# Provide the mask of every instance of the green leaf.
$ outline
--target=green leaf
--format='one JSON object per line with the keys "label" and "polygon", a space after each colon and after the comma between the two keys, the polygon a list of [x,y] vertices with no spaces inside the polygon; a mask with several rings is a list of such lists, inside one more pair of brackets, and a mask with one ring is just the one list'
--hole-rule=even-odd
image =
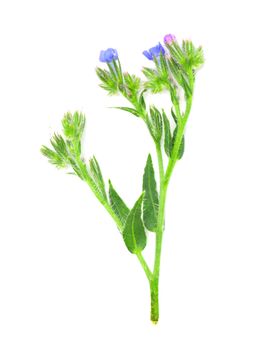
{"label": "green leaf", "polygon": [[[185,142],[184,135],[183,135],[179,148],[177,158],[180,160],[182,157],[184,153]],[[176,126],[173,133],[172,142],[172,148],[174,147],[175,143],[178,130],[178,127]]]}
{"label": "green leaf", "polygon": [[178,124],[178,120],[176,115],[173,109],[173,106],[171,109],[171,114],[173,118],[176,125]]}
{"label": "green leaf", "polygon": [[146,103],[144,98],[144,94],[146,91],[145,89],[140,93],[139,98],[139,104],[144,111],[146,108]]}
{"label": "green leaf", "polygon": [[139,117],[139,115],[138,111],[132,108],[128,107],[110,107],[112,108],[119,109],[130,113],[138,117]]}
{"label": "green leaf", "polygon": [[188,80],[188,79],[183,76],[182,79],[182,86],[184,90],[186,98],[187,98],[191,96],[192,96],[192,90],[190,86],[190,84]]}
{"label": "green leaf", "polygon": [[162,129],[163,129],[162,125],[163,125],[161,113],[159,111],[155,106],[151,106],[150,108],[150,112],[147,121],[147,125],[153,138],[156,143],[160,143],[160,142],[162,135]]}
{"label": "green leaf", "polygon": [[102,175],[101,170],[96,158],[93,156],[94,157],[89,160],[91,176],[99,192],[106,201],[107,199],[107,198],[104,181]]}
{"label": "green leaf", "polygon": [[126,246],[131,253],[135,253],[135,254],[141,251],[145,248],[146,244],[146,235],[145,230],[141,216],[142,212],[142,205],[144,193],[141,194],[141,195],[130,212],[127,218],[124,229],[123,230],[123,238],[126,245]]}
{"label": "green leaf", "polygon": [[182,157],[184,153],[185,143],[185,139],[183,135],[181,142],[178,153],[178,159],[180,160]]}
{"label": "green leaf", "polygon": [[143,220],[146,228],[150,231],[156,231],[157,225],[158,210],[159,204],[158,195],[156,187],[156,183],[154,170],[151,155],[149,154],[144,171],[143,182],[144,199],[143,202]]}
{"label": "green leaf", "polygon": [[109,181],[109,199],[112,209],[119,219],[124,227],[125,223],[130,211],[129,209],[121,198],[115,190],[113,186],[112,185],[111,181]]}
{"label": "green leaf", "polygon": [[173,141],[171,131],[170,123],[164,111],[164,109],[162,114],[163,116],[164,135],[164,148],[165,152],[168,157],[171,157],[173,145]]}

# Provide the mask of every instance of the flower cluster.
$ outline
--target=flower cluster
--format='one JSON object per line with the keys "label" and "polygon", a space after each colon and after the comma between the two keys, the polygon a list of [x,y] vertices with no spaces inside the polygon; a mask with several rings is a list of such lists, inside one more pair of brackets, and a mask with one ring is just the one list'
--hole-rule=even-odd
{"label": "flower cluster", "polygon": [[144,67],[142,70],[148,81],[143,82],[135,76],[122,72],[117,50],[112,48],[100,51],[100,61],[108,64],[108,70],[97,68],[97,74],[102,82],[100,86],[112,94],[122,93],[129,101],[135,105],[136,110],[142,111],[142,107],[139,103],[139,88],[143,87],[153,93],[158,93],[164,90],[168,90],[175,101],[179,87],[183,89],[186,99],[192,95],[193,83],[195,76],[195,72],[203,63],[203,53],[201,47],[196,48],[190,40],[184,40],[181,45],[177,40],[175,35],[171,34],[166,34],[163,39],[163,44],[160,43],[148,49],[143,51],[143,55],[149,60],[154,62],[155,68]]}
{"label": "flower cluster", "polygon": [[[143,55],[150,60],[154,60],[154,57],[159,59],[160,55],[164,55],[165,54],[165,50],[161,43],[158,43],[156,46],[152,47],[148,50],[143,50]],[[118,59],[118,54],[117,50],[112,48],[107,48],[109,49],[103,50],[100,53],[99,60],[104,63],[110,63],[113,61]],[[168,34],[164,36],[164,43],[168,45],[170,45],[174,42],[176,42],[176,38],[173,34]]]}

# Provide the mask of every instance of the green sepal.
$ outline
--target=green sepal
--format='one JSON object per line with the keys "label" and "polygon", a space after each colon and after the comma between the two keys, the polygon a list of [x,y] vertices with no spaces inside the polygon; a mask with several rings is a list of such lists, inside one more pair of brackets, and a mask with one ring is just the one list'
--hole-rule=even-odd
{"label": "green sepal", "polygon": [[42,154],[46,156],[49,160],[49,162],[55,165],[59,168],[64,168],[68,166],[71,166],[76,174],[82,179],[85,177],[85,171],[78,167],[76,159],[81,160],[81,139],[84,131],[85,123],[85,116],[80,112],[75,112],[73,115],[69,112],[64,115],[62,121],[63,131],[64,137],[58,134],[54,134],[50,141],[53,148],[52,150],[44,145],[41,149]]}
{"label": "green sepal", "polygon": [[112,209],[122,224],[123,228],[130,211],[129,209],[121,198],[115,190],[110,180],[109,181],[109,201],[112,208]]}
{"label": "green sepal", "polygon": [[118,61],[120,60],[115,61],[115,60],[110,63],[107,63],[107,65],[109,68],[113,81],[117,83],[117,86],[123,83],[123,76],[120,62]]}
{"label": "green sepal", "polygon": [[107,63],[108,69],[109,67],[110,75],[110,79],[111,79],[115,82],[117,82],[117,73],[114,62],[110,63]]}
{"label": "green sepal", "polygon": [[145,75],[147,79],[152,79],[157,75],[156,70],[151,68],[145,67],[144,67],[142,71],[144,75]]}
{"label": "green sepal", "polygon": [[170,59],[168,59],[168,66],[174,78],[179,85],[181,85],[182,81],[182,77],[181,70],[178,63],[172,58]]}
{"label": "green sepal", "polygon": [[107,91],[109,95],[113,95],[117,93],[118,91],[118,85],[117,80],[114,79],[114,75],[110,72],[104,69],[97,67],[96,69],[96,73],[100,80],[101,80],[102,84],[100,84],[100,88],[101,87]]}
{"label": "green sepal", "polygon": [[127,248],[130,252],[135,254],[141,251],[145,248],[146,244],[146,234],[142,219],[142,205],[144,194],[143,192],[130,212],[127,218],[123,231],[123,237],[125,244]]}
{"label": "green sepal", "polygon": [[144,194],[143,205],[143,219],[145,227],[150,231],[156,231],[157,227],[157,223],[159,203],[157,190],[156,185],[155,175],[151,156],[149,153],[147,160],[144,172],[143,179],[143,190]]}
{"label": "green sepal", "polygon": [[160,78],[164,85],[166,85],[168,80],[168,69],[166,60],[165,56],[161,52],[158,59],[154,55],[153,60],[154,61],[156,68],[156,72],[157,74]]}
{"label": "green sepal", "polygon": [[184,40],[182,44],[182,49],[185,54],[186,60],[186,64],[193,69],[197,69],[198,68],[204,63],[204,59],[202,47],[201,46],[196,49],[191,41],[187,40]]}
{"label": "green sepal", "polygon": [[141,81],[140,78],[133,74],[125,73],[123,74],[124,78],[124,81],[128,91],[130,92],[130,95],[134,95],[135,96],[139,90]]}
{"label": "green sepal", "polygon": [[158,62],[160,68],[160,72],[161,72],[164,79],[167,79],[168,77],[168,68],[165,56],[161,53],[160,54],[160,59],[159,64]]}
{"label": "green sepal", "polygon": [[83,113],[79,112],[75,112],[73,115],[69,112],[64,115],[64,116],[62,120],[63,132],[66,138],[70,140],[76,140],[74,139],[80,140],[84,131],[85,125],[85,117]]}
{"label": "green sepal", "polygon": [[48,158],[49,162],[54,165],[58,168],[64,168],[68,166],[70,162],[69,159],[69,155],[67,147],[66,142],[62,136],[58,134],[54,134],[50,141],[53,148],[53,150],[45,146],[41,146],[41,153]]}
{"label": "green sepal", "polygon": [[172,58],[179,64],[184,67],[186,62],[186,58],[185,54],[182,49],[177,42],[173,42],[171,45],[167,45],[167,49],[168,48]]}
{"label": "green sepal", "polygon": [[[172,67],[169,62],[169,66],[176,79],[180,78],[181,79],[178,75],[177,69],[175,70],[176,66],[178,65],[181,70],[187,75],[190,69],[198,69],[204,63],[204,59],[202,47],[195,48],[191,41],[185,40],[182,44],[182,48],[176,41],[170,45],[166,45],[170,53],[172,60],[177,64]],[[178,81],[181,85],[180,81]]]}
{"label": "green sepal", "polygon": [[167,82],[167,79],[163,78],[157,71],[157,70],[145,67],[144,67],[142,71],[148,80],[145,83],[145,88],[149,90],[153,93],[158,93],[164,90],[165,88],[165,82]]}
{"label": "green sepal", "polygon": [[69,112],[64,115],[64,116],[62,120],[63,132],[66,139],[66,144],[70,154],[74,157],[80,157],[81,153],[81,141],[85,126],[85,118],[84,114],[80,112],[74,112],[76,113],[72,114]]}
{"label": "green sepal", "polygon": [[49,162],[54,165],[58,168],[66,168],[68,164],[67,160],[65,159],[59,154],[49,148],[45,146],[42,146],[41,148],[41,152],[44,156],[48,158]]}

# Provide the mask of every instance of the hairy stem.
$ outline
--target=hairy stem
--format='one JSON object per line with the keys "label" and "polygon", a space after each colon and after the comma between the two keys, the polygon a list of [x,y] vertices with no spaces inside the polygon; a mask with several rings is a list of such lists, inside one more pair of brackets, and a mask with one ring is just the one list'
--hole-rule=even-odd
{"label": "hairy stem", "polygon": [[156,234],[156,243],[154,265],[153,271],[152,278],[150,282],[151,304],[151,320],[153,323],[157,323],[159,318],[159,287],[160,267],[161,259],[162,243],[164,230],[165,212],[165,208],[167,191],[170,179],[175,165],[178,159],[179,150],[184,132],[185,126],[190,112],[192,100],[191,98],[187,100],[186,109],[183,118],[179,122],[179,124],[174,146],[172,152],[171,158],[170,158],[165,174],[164,172],[162,155],[160,146],[156,145],[160,179],[159,211],[158,214],[158,222]]}
{"label": "hairy stem", "polygon": [[148,280],[151,281],[152,277],[152,273],[149,268],[141,252],[137,252],[139,253],[136,253],[138,259],[146,275]]}

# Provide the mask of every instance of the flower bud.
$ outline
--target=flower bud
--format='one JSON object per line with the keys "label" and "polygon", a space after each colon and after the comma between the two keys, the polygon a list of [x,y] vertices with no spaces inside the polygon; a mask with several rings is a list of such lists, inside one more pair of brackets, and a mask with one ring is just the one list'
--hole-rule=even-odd
{"label": "flower bud", "polygon": [[164,43],[170,45],[174,42],[176,41],[176,37],[175,36],[171,34],[168,34],[164,36]]}

